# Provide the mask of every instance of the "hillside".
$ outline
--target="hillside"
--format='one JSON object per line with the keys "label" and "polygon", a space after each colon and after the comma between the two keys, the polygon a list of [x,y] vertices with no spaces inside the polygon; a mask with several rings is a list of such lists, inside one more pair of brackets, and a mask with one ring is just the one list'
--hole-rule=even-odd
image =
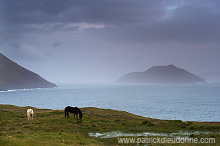
{"label": "hillside", "polygon": [[147,70],[143,72],[135,72],[129,73],[119,78],[116,82],[123,83],[190,83],[205,82],[205,80],[204,79],[193,74],[183,69],[181,69],[173,65],[169,65],[167,66],[154,66]]}
{"label": "hillside", "polygon": [[49,88],[56,87],[56,85],[44,79],[37,74],[24,68],[11,60],[7,58],[7,57],[0,53],[0,91],[8,90],[13,89],[22,89],[41,88]]}
{"label": "hillside", "polygon": [[[220,126],[220,122],[184,122],[180,120],[161,120],[138,116],[122,111],[118,111],[110,109],[103,109],[91,107],[81,108],[84,115],[81,121],[73,117],[73,114],[70,114],[70,118],[65,118],[63,110],[40,109],[32,107],[20,107],[9,105],[0,105],[0,125],[2,125],[0,129],[0,146],[6,146],[10,145],[17,146],[23,146],[30,145],[35,146],[44,145],[48,146],[53,145],[57,146],[60,145],[68,145],[75,146],[88,145],[92,146],[103,145],[136,145],[140,144],[130,142],[126,143],[119,143],[118,138],[122,138],[132,134],[131,138],[144,138],[142,137],[155,138],[163,137],[170,138],[176,136],[195,138],[210,138],[215,139],[215,143],[211,145],[219,145],[220,139],[220,133],[219,135]],[[26,110],[30,108],[35,112],[33,121],[27,121],[26,114]],[[199,144],[189,143],[182,144],[177,143],[172,145],[196,146]],[[142,136],[145,132],[149,135]],[[164,146],[168,144],[160,144]],[[142,145],[147,144],[143,142]],[[152,142],[150,145],[154,145]],[[156,145],[161,145],[157,143]]]}

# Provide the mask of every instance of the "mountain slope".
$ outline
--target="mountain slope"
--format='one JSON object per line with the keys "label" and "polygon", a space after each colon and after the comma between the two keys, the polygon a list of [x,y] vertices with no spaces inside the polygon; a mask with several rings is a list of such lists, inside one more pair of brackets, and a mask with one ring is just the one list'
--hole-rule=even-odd
{"label": "mountain slope", "polygon": [[173,65],[169,65],[167,66],[154,66],[144,72],[137,72],[129,73],[119,78],[116,82],[123,83],[192,83],[201,82],[205,82],[205,80],[204,79],[193,74],[183,69],[181,69]]}
{"label": "mountain slope", "polygon": [[56,85],[44,79],[37,74],[26,69],[9,59],[7,57],[0,53],[0,91],[3,90],[18,89],[22,89],[41,88],[49,88],[56,87]]}

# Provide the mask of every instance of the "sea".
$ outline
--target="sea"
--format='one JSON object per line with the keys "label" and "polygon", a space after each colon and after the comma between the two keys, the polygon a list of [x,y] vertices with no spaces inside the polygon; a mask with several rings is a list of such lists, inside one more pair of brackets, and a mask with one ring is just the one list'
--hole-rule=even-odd
{"label": "sea", "polygon": [[220,83],[202,83],[200,84],[85,84],[63,85],[58,86],[60,87],[49,89],[38,89],[18,90],[0,91],[0,104],[6,104],[20,106],[29,106],[47,109],[62,110],[67,106],[76,106],[80,108],[85,107],[93,107],[126,111],[133,114],[151,118],[172,120],[193,121],[220,122]]}

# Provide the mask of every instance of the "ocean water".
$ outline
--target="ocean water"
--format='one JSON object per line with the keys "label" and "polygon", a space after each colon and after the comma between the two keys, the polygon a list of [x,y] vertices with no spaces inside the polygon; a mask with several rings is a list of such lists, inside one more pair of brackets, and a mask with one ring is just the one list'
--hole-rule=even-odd
{"label": "ocean water", "polygon": [[39,108],[56,109],[63,110],[66,106],[89,107],[94,107],[118,110],[126,111],[135,114],[147,117],[162,119],[168,119],[188,121],[207,121],[220,122],[220,84],[206,83],[208,84],[136,84],[129,85],[121,84],[95,84],[83,85],[84,84],[77,85],[61,85],[60,87],[51,89],[42,89],[20,90],[13,90],[5,92],[0,92],[0,104],[8,104],[20,106],[31,106]]}

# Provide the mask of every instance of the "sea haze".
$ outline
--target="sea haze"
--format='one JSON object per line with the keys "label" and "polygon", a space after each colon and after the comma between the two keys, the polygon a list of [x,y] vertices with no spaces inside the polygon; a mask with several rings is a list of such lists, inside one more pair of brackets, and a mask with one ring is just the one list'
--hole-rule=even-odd
{"label": "sea haze", "polygon": [[220,84],[126,84],[95,84],[83,85],[61,86],[57,88],[49,89],[15,90],[4,92],[0,92],[0,104],[8,104],[20,106],[31,106],[39,108],[57,109],[62,110],[67,106],[88,107],[94,107],[103,108],[126,111],[135,114],[147,117],[162,119],[168,119],[188,121],[211,121],[220,122]]}

